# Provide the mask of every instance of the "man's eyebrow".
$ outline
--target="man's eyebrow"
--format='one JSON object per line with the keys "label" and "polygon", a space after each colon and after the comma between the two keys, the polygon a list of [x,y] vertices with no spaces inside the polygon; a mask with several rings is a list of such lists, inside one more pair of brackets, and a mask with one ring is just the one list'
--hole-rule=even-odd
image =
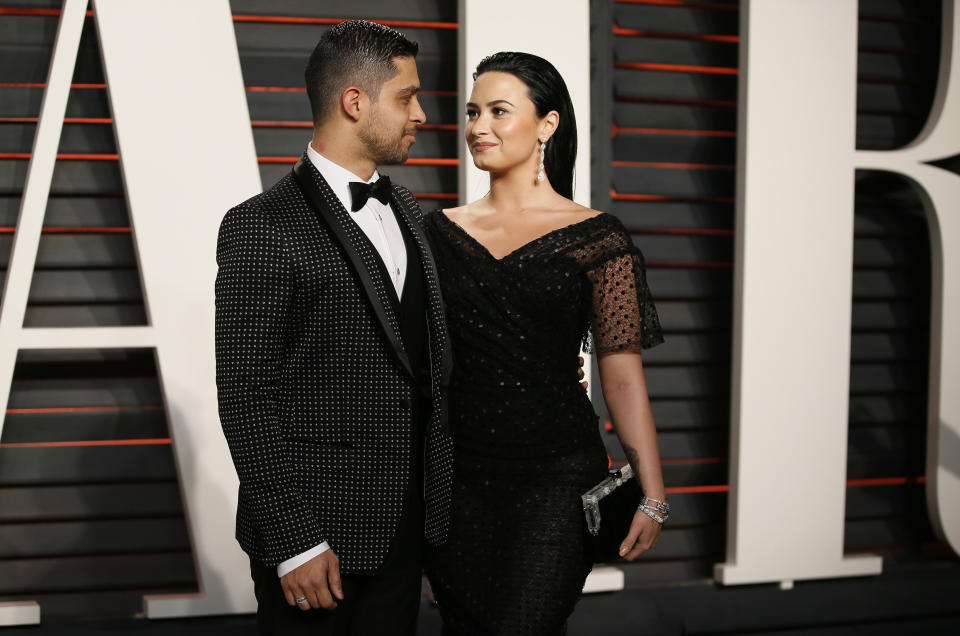
{"label": "man's eyebrow", "polygon": [[415,95],[419,93],[422,88],[418,85],[412,85],[403,88],[399,90],[398,94],[402,97],[406,97]]}

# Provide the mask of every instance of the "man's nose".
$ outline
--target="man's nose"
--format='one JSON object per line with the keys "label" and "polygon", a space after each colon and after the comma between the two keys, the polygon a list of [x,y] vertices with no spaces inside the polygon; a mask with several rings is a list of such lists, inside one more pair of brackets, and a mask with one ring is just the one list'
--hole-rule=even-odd
{"label": "man's nose", "polygon": [[415,95],[412,101],[412,105],[411,120],[421,125],[426,122],[426,115],[419,103],[419,101]]}

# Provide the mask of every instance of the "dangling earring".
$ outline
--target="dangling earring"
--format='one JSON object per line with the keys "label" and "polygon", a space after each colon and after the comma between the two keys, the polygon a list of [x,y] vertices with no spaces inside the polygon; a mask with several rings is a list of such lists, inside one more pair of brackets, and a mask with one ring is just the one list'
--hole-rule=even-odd
{"label": "dangling earring", "polygon": [[543,182],[545,178],[544,169],[545,148],[546,142],[541,140],[540,143],[540,150],[539,171],[537,175],[537,182]]}

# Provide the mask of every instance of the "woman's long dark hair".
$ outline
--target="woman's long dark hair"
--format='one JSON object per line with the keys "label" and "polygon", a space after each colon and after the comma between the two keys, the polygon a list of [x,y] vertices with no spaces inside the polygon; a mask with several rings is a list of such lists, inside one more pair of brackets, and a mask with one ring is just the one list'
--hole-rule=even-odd
{"label": "woman's long dark hair", "polygon": [[555,191],[567,198],[573,199],[574,166],[577,152],[577,134],[573,105],[564,81],[555,67],[543,58],[523,52],[499,52],[485,58],[479,63],[473,76],[474,81],[483,73],[492,71],[508,73],[520,79],[529,88],[529,96],[534,104],[538,117],[543,117],[552,110],[558,111],[559,122],[556,130],[546,145],[544,162],[546,175]]}

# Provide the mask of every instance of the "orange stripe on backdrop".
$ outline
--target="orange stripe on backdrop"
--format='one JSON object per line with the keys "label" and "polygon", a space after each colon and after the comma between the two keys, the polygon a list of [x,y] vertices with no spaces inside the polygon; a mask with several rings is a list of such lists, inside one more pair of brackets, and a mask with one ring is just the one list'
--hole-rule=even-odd
{"label": "orange stripe on backdrop", "polygon": [[[0,7],[0,15],[32,16],[37,17],[55,17],[60,15],[61,11],[58,9],[39,9],[17,8],[6,8]],[[93,13],[91,10],[87,10],[85,14],[87,17],[91,17]]]}
{"label": "orange stripe on backdrop", "polygon": [[49,227],[42,230],[42,234],[98,234],[96,233],[112,234],[131,233],[131,227]]}
{"label": "orange stripe on backdrop", "polygon": [[672,33],[648,31],[637,29],[622,28],[615,24],[612,26],[612,33],[616,36],[642,37],[658,39],[670,39],[693,40],[718,42],[727,43],[739,43],[739,36],[733,35],[702,34],[690,33]]}
{"label": "orange stripe on backdrop", "polygon": [[[286,16],[245,15],[233,14],[233,21],[243,23],[303,24],[310,24],[331,25],[346,21],[346,18],[330,18]],[[458,23],[452,22],[420,21],[378,20],[369,20],[383,25],[398,28],[416,28],[450,30],[458,30]]]}
{"label": "orange stripe on backdrop", "polygon": [[[314,124],[310,121],[286,121],[252,120],[251,125],[256,128],[283,128],[312,129]],[[63,121],[67,124],[92,124],[105,125],[114,123],[112,118],[65,117]],[[423,124],[418,127],[419,130],[434,131],[456,131],[459,127],[455,124]],[[38,117],[0,117],[0,123],[38,123]]]}
{"label": "orange stripe on backdrop", "polygon": [[409,158],[404,165],[442,166],[455,166],[459,165],[459,159],[455,158]]}
{"label": "orange stripe on backdrop", "polygon": [[306,89],[303,87],[292,87],[270,86],[246,86],[245,90],[249,92],[300,92],[305,93]]}
{"label": "orange stripe on backdrop", "polygon": [[629,4],[637,4],[680,7],[708,8],[722,10],[738,11],[739,7],[737,4],[729,3],[705,2],[692,0],[614,0],[618,3]]}
{"label": "orange stripe on backdrop", "polygon": [[[113,234],[132,233],[132,228],[128,227],[89,227],[55,228],[43,228],[42,234]],[[414,196],[419,199],[432,200],[454,200],[458,198],[457,193],[414,193]],[[14,234],[16,228],[9,226],[0,226],[0,235],[5,234]]]}
{"label": "orange stripe on backdrop", "polygon": [[[245,90],[249,92],[292,92],[305,93],[306,89],[303,87],[266,86],[246,86]],[[431,90],[422,90],[417,94],[421,95],[440,96],[451,96],[455,97],[458,95],[457,91]]]}
{"label": "orange stripe on backdrop", "polygon": [[733,75],[738,75],[738,69],[734,67],[720,67],[674,64],[639,62],[618,62],[614,63],[615,68],[638,70],[704,74]]}
{"label": "orange stripe on backdrop", "polygon": [[[71,117],[64,117],[64,124],[113,124],[112,118],[93,118]],[[38,123],[38,117],[0,117],[0,123]]]}
{"label": "orange stripe on backdrop", "polygon": [[[904,484],[921,484],[926,483],[927,477],[883,477],[875,479],[848,479],[846,485],[853,488],[876,486],[896,486]],[[709,492],[730,492],[730,486],[726,484],[720,484],[713,486],[676,486],[665,489],[668,495],[673,494],[702,493]]]}
{"label": "orange stripe on backdrop", "polygon": [[[252,15],[236,15],[232,16],[234,22],[251,23],[307,24],[321,24],[332,25],[348,20],[344,18],[331,18],[284,16]],[[454,30],[458,29],[458,24],[454,22],[422,21],[370,20],[387,26],[405,28],[420,28]],[[9,15],[43,17],[55,17],[61,15],[61,10],[55,9],[0,8],[0,15]],[[93,14],[92,10],[88,10],[85,15],[90,18]]]}
{"label": "orange stripe on backdrop", "polygon": [[729,492],[729,485],[708,485],[704,486],[693,486],[671,487],[665,488],[666,494],[678,494],[701,493],[722,493]]}
{"label": "orange stripe on backdrop", "polygon": [[735,170],[734,166],[721,164],[705,164],[685,163],[663,162],[622,161],[612,161],[611,165],[615,167],[659,168],[666,169],[705,170]]}
{"label": "orange stripe on backdrop", "polygon": [[[57,155],[57,160],[81,160],[104,161],[119,161],[119,154],[80,154],[62,153]],[[404,165],[445,166],[456,166],[460,161],[455,158],[409,158]],[[299,160],[299,156],[258,156],[258,162],[266,164],[292,164]],[[30,153],[0,153],[0,159],[22,159],[27,160],[31,157]]]}
{"label": "orange stripe on backdrop", "polygon": [[[41,229],[43,234],[112,234],[131,233],[131,227],[50,227]],[[15,227],[4,226],[0,228],[0,234],[11,234],[15,233]]]}
{"label": "orange stripe on backdrop", "polygon": [[56,158],[59,160],[78,160],[101,161],[115,161],[119,160],[119,154],[105,154],[83,153],[58,153]]}
{"label": "orange stripe on backdrop", "polygon": [[171,445],[171,438],[155,438],[153,439],[134,439],[112,440],[73,441],[53,442],[1,443],[0,448],[52,448],[75,447],[116,446]]}
{"label": "orange stripe on backdrop", "polygon": [[[402,165],[427,166],[455,166],[459,164],[459,160],[455,158],[410,158]],[[289,164],[296,163],[300,158],[299,156],[295,157],[291,156],[259,156],[257,162],[267,164]]]}
{"label": "orange stripe on backdrop", "polygon": [[455,193],[414,193],[415,198],[421,199],[432,200],[454,200],[458,199],[459,195]]}
{"label": "orange stripe on backdrop", "polygon": [[[922,476],[911,478],[906,477],[892,478],[875,478],[846,480],[846,487],[862,487],[905,484],[910,483],[925,483],[926,478]],[[728,459],[724,457],[706,457],[702,458],[661,459],[662,465],[681,465],[714,464],[726,463]],[[725,492],[729,491],[729,485],[723,484],[716,485],[688,486],[666,488],[667,493]],[[628,462],[622,460],[614,461],[608,453],[608,467],[623,466]],[[609,432],[613,430],[612,424],[608,419],[605,423],[605,430]]]}
{"label": "orange stripe on backdrop", "polygon": [[[852,487],[864,487],[894,485],[909,484],[921,484],[926,482],[925,477],[903,477],[899,478],[886,478],[868,479],[848,480],[845,486]],[[721,485],[692,486],[670,487],[665,488],[666,494],[710,493],[729,492],[730,488],[729,485]]]}
{"label": "orange stripe on backdrop", "polygon": [[917,477],[874,478],[857,479],[847,480],[846,485],[853,487],[886,486],[891,485],[921,484],[926,483],[926,476],[919,476]]}
{"label": "orange stripe on backdrop", "polygon": [[[55,159],[62,160],[81,160],[104,161],[117,161],[120,157],[116,154],[97,154],[75,153],[58,153]],[[28,160],[32,157],[30,153],[0,153],[0,159],[21,159]]]}
{"label": "orange stripe on backdrop", "polygon": [[698,136],[736,138],[736,131],[709,130],[683,129],[648,128],[646,127],[621,127],[614,123],[611,125],[612,137],[616,137],[620,134],[655,135],[675,135]]}
{"label": "orange stripe on backdrop", "polygon": [[279,128],[302,129],[313,129],[313,123],[309,121],[279,121],[257,120],[252,120],[251,123],[252,127],[257,128]]}
{"label": "orange stripe on backdrop", "polygon": [[735,203],[735,197],[684,197],[669,195],[639,194],[624,194],[616,192],[612,187],[610,191],[611,200],[626,201],[657,202],[679,202],[722,203]]}
{"label": "orange stripe on backdrop", "polygon": [[[312,129],[314,124],[310,121],[282,121],[260,120],[252,120],[251,125],[255,128],[283,128],[306,129]],[[425,124],[418,126],[418,130],[429,131],[456,131],[459,127],[455,124]]]}
{"label": "orange stripe on backdrop", "polygon": [[[46,83],[33,83],[11,82],[0,83],[0,88],[46,88]],[[71,89],[105,89],[107,84],[88,83],[75,83],[71,85]]]}
{"label": "orange stripe on backdrop", "polygon": [[39,414],[62,413],[84,413],[107,412],[142,411],[156,411],[163,410],[163,406],[159,405],[151,405],[117,406],[110,405],[106,406],[72,407],[13,408],[7,408],[6,414]]}

